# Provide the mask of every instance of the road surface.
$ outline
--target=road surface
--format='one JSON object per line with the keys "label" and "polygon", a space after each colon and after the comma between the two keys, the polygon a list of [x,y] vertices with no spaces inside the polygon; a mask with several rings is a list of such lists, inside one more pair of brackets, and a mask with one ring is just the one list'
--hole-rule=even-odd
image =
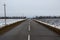
{"label": "road surface", "polygon": [[22,23],[16,27],[2,35],[0,35],[0,40],[60,40],[60,36],[57,34],[53,32],[46,28],[44,28],[46,27],[42,25],[35,22],[31,20],[26,20],[26,21]]}

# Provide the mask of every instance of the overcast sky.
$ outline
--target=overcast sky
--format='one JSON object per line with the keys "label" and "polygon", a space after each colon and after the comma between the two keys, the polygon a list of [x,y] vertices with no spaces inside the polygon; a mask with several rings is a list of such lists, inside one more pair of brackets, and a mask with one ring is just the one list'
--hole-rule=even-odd
{"label": "overcast sky", "polygon": [[3,8],[4,1],[6,3],[7,15],[8,16],[25,16],[29,17],[38,16],[60,16],[60,0],[0,0],[0,16],[4,16],[4,9],[3,11],[4,7]]}

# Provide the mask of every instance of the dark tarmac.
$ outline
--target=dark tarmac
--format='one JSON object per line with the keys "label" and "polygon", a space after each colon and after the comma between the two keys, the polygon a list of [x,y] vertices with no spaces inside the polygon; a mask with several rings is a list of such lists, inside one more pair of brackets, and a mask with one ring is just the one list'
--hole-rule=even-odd
{"label": "dark tarmac", "polygon": [[[44,26],[38,23],[31,20],[26,20],[26,21],[22,23],[16,27],[2,35],[0,35],[0,40],[56,40],[60,40],[60,36],[54,32],[48,29]],[[29,34],[30,36],[28,36]],[[30,39],[28,38],[30,37]],[[30,24],[29,25],[29,23],[30,23]]]}

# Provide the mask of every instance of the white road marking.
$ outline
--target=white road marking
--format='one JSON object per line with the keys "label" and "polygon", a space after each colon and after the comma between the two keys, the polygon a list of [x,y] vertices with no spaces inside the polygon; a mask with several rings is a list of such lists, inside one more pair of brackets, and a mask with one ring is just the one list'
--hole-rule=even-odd
{"label": "white road marking", "polygon": [[29,23],[28,32],[29,32],[28,36],[28,40],[30,40],[30,21]]}
{"label": "white road marking", "polygon": [[30,31],[30,21],[29,24],[28,30]]}
{"label": "white road marking", "polygon": [[28,40],[30,40],[30,34],[28,34]]}

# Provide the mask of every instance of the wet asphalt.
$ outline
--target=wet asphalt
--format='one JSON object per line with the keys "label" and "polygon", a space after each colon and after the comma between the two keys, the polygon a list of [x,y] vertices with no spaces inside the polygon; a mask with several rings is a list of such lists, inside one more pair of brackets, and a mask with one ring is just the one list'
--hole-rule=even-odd
{"label": "wet asphalt", "polygon": [[[21,24],[14,28],[2,35],[0,35],[0,40],[56,40],[60,40],[60,36],[54,32],[46,28],[45,27],[45,26],[33,21],[34,20],[26,20],[26,21],[21,23]],[[28,35],[30,35],[30,39],[29,39]]]}

